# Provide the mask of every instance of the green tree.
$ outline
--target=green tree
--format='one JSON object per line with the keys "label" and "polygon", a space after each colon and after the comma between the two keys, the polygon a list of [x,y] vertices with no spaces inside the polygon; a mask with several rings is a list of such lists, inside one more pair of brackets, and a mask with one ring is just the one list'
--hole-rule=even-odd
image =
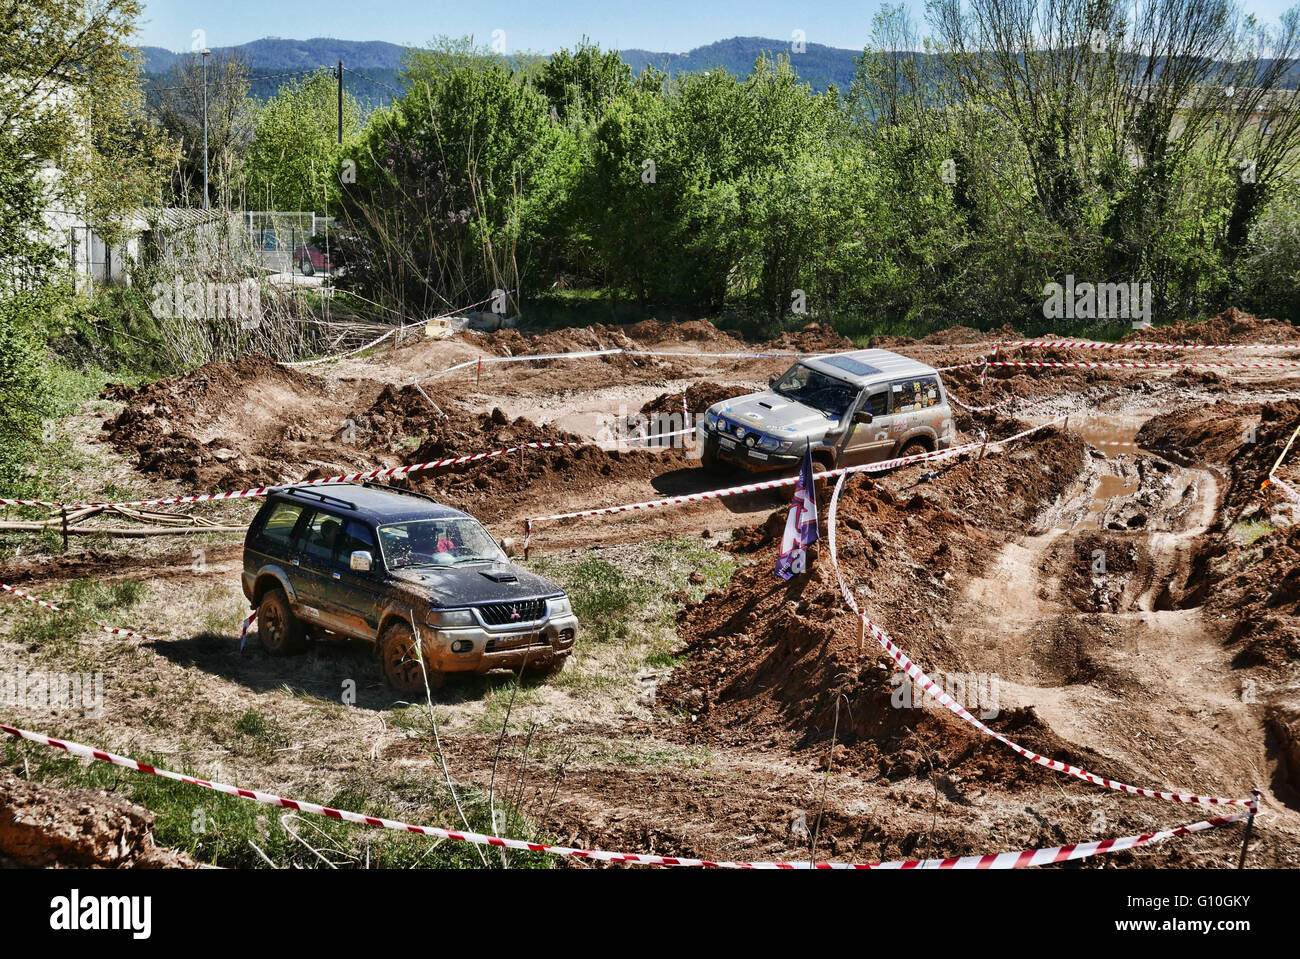
{"label": "green tree", "polygon": [[631,70],[616,50],[602,51],[584,39],[575,50],[562,49],[547,59],[532,78],[533,85],[546,97],[560,122],[580,118],[590,122],[599,121],[612,101],[629,93],[632,81]]}
{"label": "green tree", "polygon": [[404,71],[405,95],[372,118],[360,151],[357,183],[345,191],[343,253],[349,264],[345,283],[373,298],[381,298],[418,314],[485,299],[494,289],[515,292],[533,282],[532,268],[547,257],[530,239],[546,234],[524,218],[549,207],[550,197],[565,189],[561,172],[574,164],[564,130],[551,123],[545,98],[501,58],[463,43],[445,42],[434,49],[409,53]]}
{"label": "green tree", "polygon": [[171,171],[170,202],[179,206],[203,206],[204,102],[206,89],[209,198],[212,206],[229,208],[242,205],[247,150],[258,121],[258,103],[249,97],[248,64],[236,56],[216,54],[206,58],[197,53],[178,60],[166,77],[149,90],[150,109],[156,124],[178,145],[178,155]]}
{"label": "green tree", "polygon": [[341,176],[350,176],[351,167],[344,171],[343,160],[352,159],[362,127],[362,108],[356,99],[345,90],[343,101],[343,144],[338,143],[338,115],[337,80],[331,71],[324,69],[308,77],[285,84],[262,108],[246,157],[247,191],[249,202],[260,209],[277,210],[327,211],[337,207],[343,183]]}

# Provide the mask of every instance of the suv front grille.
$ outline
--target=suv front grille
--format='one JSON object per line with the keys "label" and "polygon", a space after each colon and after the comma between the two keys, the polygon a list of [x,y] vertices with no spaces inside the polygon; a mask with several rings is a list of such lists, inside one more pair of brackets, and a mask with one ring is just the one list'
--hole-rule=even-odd
{"label": "suv front grille", "polygon": [[530,599],[511,603],[490,604],[477,607],[480,617],[487,626],[507,626],[527,624],[543,619],[546,613],[546,599]]}

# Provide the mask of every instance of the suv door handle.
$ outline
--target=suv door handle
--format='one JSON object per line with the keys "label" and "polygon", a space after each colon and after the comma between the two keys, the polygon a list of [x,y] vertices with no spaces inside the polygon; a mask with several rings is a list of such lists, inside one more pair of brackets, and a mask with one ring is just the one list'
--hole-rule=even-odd
{"label": "suv door handle", "polygon": [[332,578],[336,580],[342,579],[341,578],[341,574],[338,572],[333,572],[332,574]]}

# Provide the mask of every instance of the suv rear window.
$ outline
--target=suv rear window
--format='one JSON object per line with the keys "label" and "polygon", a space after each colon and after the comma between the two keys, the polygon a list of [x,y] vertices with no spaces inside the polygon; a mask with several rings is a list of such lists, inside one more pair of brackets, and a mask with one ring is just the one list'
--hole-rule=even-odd
{"label": "suv rear window", "polygon": [[259,534],[259,538],[287,548],[297,523],[304,509],[301,505],[283,502],[279,502],[274,505]]}
{"label": "suv rear window", "polygon": [[904,413],[936,406],[940,403],[937,377],[922,377],[894,384],[894,412]]}

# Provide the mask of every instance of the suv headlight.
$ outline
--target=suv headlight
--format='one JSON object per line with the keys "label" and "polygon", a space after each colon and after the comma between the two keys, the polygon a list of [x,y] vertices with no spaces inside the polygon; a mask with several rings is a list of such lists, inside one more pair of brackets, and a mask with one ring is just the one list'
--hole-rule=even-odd
{"label": "suv headlight", "polygon": [[554,617],[567,616],[572,614],[572,609],[570,599],[565,596],[548,600],[548,612],[549,616]]}
{"label": "suv headlight", "polygon": [[781,446],[781,442],[778,438],[771,436],[765,436],[757,443],[760,449],[771,452],[776,450]]}
{"label": "suv headlight", "polygon": [[463,627],[476,625],[472,610],[467,609],[433,609],[427,614],[426,621],[427,625],[434,627]]}
{"label": "suv headlight", "polygon": [[705,414],[705,424],[707,429],[716,429],[718,417],[718,414],[712,410],[707,410]]}

